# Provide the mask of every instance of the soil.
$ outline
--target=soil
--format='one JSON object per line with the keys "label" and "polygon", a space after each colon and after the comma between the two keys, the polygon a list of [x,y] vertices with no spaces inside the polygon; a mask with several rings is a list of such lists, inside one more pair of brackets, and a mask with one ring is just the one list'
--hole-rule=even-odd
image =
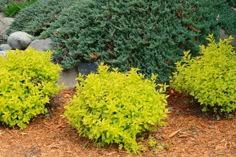
{"label": "soil", "polygon": [[[198,104],[194,103],[190,97],[178,93],[171,89],[168,93],[171,95],[168,99],[169,114],[166,120],[166,126],[162,127],[158,127],[156,131],[152,135],[157,141],[157,145],[153,148],[149,148],[137,156],[154,157],[236,157],[236,113],[232,114],[232,119],[222,119],[218,116],[212,115],[207,115],[202,113]],[[119,150],[116,145],[111,145],[104,148],[98,147],[91,141],[78,136],[77,131],[69,126],[62,115],[64,110],[63,107],[70,99],[74,93],[74,89],[68,89],[62,91],[52,99],[51,103],[52,107],[48,115],[42,115],[32,120],[32,121],[26,129],[20,130],[16,128],[10,129],[4,126],[0,126],[0,157],[132,157],[136,155],[127,154],[124,150]],[[145,145],[145,141],[140,143]]]}

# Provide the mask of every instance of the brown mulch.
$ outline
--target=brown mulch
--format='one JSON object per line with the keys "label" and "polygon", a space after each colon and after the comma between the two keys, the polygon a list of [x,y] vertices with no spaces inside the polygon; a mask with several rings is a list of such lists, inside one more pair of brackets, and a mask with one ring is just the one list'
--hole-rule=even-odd
{"label": "brown mulch", "polygon": [[[139,156],[152,157],[236,157],[236,115],[234,114],[230,120],[224,119],[220,119],[216,116],[202,114],[199,105],[193,102],[191,98],[175,92],[174,90],[169,90],[170,97],[168,99],[170,112],[166,121],[167,125],[164,127],[159,127],[153,135],[157,140],[158,144],[155,148],[149,149],[140,154]],[[70,99],[75,92],[72,90],[62,90],[57,96],[53,98],[51,105],[53,106],[48,115],[40,116],[32,120],[32,121],[27,128],[22,130],[16,129],[10,129],[0,125],[0,157],[130,157],[135,156],[126,153],[124,150],[120,150],[115,146],[110,146],[103,148],[98,147],[90,141],[84,138],[79,137],[75,129],[71,128],[63,117],[63,107]]]}

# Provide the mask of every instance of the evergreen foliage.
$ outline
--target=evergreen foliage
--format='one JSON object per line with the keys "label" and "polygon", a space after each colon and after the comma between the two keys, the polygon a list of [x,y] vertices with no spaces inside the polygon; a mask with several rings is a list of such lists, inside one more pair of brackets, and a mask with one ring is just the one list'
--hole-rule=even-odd
{"label": "evergreen foliage", "polygon": [[236,0],[227,0],[227,1],[232,7],[236,7]]}
{"label": "evergreen foliage", "polygon": [[14,0],[0,0],[0,12],[2,12],[8,4],[12,2]]}
{"label": "evergreen foliage", "polygon": [[49,28],[41,34],[41,37],[51,37],[55,44],[55,49],[54,60],[62,64],[65,69],[71,68],[82,61],[96,61],[108,63],[113,67],[119,67],[119,70],[124,71],[128,70],[132,67],[136,67],[142,70],[140,71],[148,76],[152,73],[159,73],[159,81],[167,81],[171,73],[175,67],[175,62],[181,58],[183,49],[190,49],[193,56],[198,55],[198,45],[206,42],[205,38],[209,33],[213,33],[218,38],[220,28],[226,29],[227,33],[236,33],[236,14],[225,0],[213,0],[209,1],[205,0],[190,0],[186,1],[178,0],[167,1],[159,0],[152,1],[146,0],[127,0],[123,1],[117,0],[89,0],[91,1],[80,0],[68,9],[61,13],[57,20],[51,24]]}
{"label": "evergreen foliage", "polygon": [[177,63],[177,72],[174,73],[171,83],[172,86],[178,90],[187,93],[191,95],[200,102],[203,107],[203,111],[213,111],[217,113],[223,112],[228,113],[233,112],[236,108],[236,55],[235,51],[230,43],[232,40],[231,38],[222,40],[217,44],[212,36],[208,36],[209,44],[206,46],[200,46],[201,50],[201,55],[192,59],[188,52],[185,52],[185,55],[181,61]]}
{"label": "evergreen foliage", "polygon": [[25,128],[32,118],[36,117],[37,115],[42,114],[48,112],[45,106],[49,101],[50,97],[57,93],[60,88],[57,83],[56,83],[59,77],[60,67],[51,63],[51,52],[46,52],[36,51],[32,49],[28,49],[24,51],[17,50],[13,51],[8,51],[6,57],[0,57],[0,122],[6,124],[11,127],[18,126],[21,128]]}
{"label": "evergreen foliage", "polygon": [[71,5],[74,0],[39,0],[30,6],[20,11],[15,18],[15,20],[10,27],[7,32],[8,34],[12,33],[16,31],[23,31],[35,36],[37,36],[47,28],[49,27],[50,23],[56,20],[58,15],[65,9],[69,6]]}
{"label": "evergreen foliage", "polygon": [[128,151],[134,153],[138,153],[140,147],[135,139],[144,131],[151,131],[156,128],[157,125],[164,125],[163,119],[167,116],[167,111],[166,107],[167,103],[165,92],[165,85],[158,85],[159,91],[156,90],[156,84],[155,80],[156,76],[153,76],[150,80],[144,79],[143,75],[137,73],[137,69],[132,69],[126,73],[119,73],[116,68],[110,72],[108,66],[100,65],[96,74],[92,73],[85,77],[81,74],[78,78],[79,82],[76,87],[77,94],[66,107],[65,116],[71,125],[77,129],[80,135],[95,141],[101,145],[105,145],[113,143],[119,144],[119,147],[123,147]]}

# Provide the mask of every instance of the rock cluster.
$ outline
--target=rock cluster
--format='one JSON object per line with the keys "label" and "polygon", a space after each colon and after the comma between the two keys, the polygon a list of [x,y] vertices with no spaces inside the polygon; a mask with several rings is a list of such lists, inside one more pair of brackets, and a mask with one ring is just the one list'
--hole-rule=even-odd
{"label": "rock cluster", "polygon": [[5,55],[5,51],[7,50],[16,49],[24,50],[30,47],[35,49],[44,51],[47,50],[51,49],[52,40],[48,38],[49,39],[44,39],[40,40],[38,39],[34,39],[34,37],[29,34],[25,32],[19,31],[13,33],[8,36],[6,33],[6,31],[10,26],[14,20],[14,18],[5,17],[1,12],[0,14],[0,55]]}
{"label": "rock cluster", "polygon": [[52,41],[50,38],[44,39],[35,39],[34,41],[34,37],[30,35],[25,32],[17,31],[19,32],[15,32],[9,35],[7,39],[7,44],[1,44],[0,47],[0,55],[4,55],[5,53],[4,51],[14,49],[24,50],[28,48],[33,48],[37,50],[41,50],[44,51],[49,50],[53,47],[51,47]]}

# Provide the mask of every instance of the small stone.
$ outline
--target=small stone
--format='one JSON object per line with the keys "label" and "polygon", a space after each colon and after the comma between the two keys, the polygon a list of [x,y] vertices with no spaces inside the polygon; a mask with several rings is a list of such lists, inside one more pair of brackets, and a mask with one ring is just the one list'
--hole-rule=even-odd
{"label": "small stone", "polygon": [[233,35],[234,41],[233,39],[232,44],[236,50],[236,35]]}
{"label": "small stone", "polygon": [[9,50],[13,49],[7,44],[1,44],[0,47],[0,51]]}
{"label": "small stone", "polygon": [[6,56],[6,51],[0,51],[0,56]]}
{"label": "small stone", "polygon": [[220,29],[220,38],[223,39],[229,38],[228,37],[228,36],[225,31],[226,30]]}
{"label": "small stone", "polygon": [[25,50],[32,41],[32,39],[33,37],[25,32],[18,31],[20,32],[15,32],[11,34],[10,35],[7,40],[7,43],[13,48],[11,49],[16,49]]}
{"label": "small stone", "polygon": [[[224,31],[226,30],[221,29],[220,32],[220,39],[225,39],[229,37],[229,35]],[[231,43],[234,48],[236,49],[236,34],[232,35],[230,35],[234,38],[233,41]]]}
{"label": "small stone", "polygon": [[37,39],[31,42],[29,46],[28,47],[28,48],[32,48],[38,50],[44,51],[49,50],[52,48],[51,43],[52,45],[52,40],[49,38],[45,39],[37,40],[39,39]]}

